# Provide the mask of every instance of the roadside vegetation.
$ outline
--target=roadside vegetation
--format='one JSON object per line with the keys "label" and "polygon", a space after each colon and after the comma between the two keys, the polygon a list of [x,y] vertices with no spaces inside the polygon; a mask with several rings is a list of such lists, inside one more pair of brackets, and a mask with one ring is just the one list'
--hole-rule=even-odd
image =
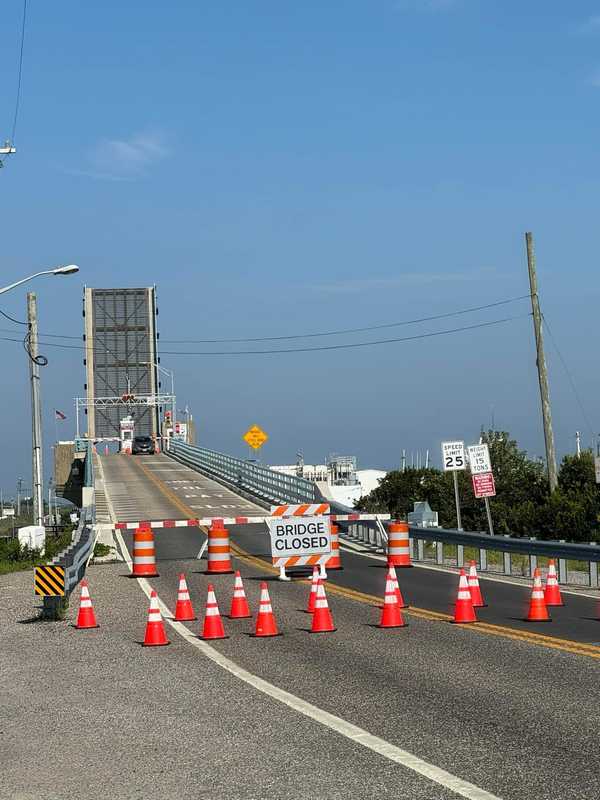
{"label": "roadside vegetation", "polygon": [[13,519],[0,520],[0,574],[29,569],[38,564],[45,564],[71,543],[74,525],[69,521],[59,535],[47,535],[46,540],[45,554],[42,556],[39,551],[25,546],[21,546],[16,536],[11,534],[19,528],[31,524],[31,518],[21,514],[21,517],[15,518],[13,528]]}
{"label": "roadside vegetation", "polygon": [[[565,456],[560,466],[557,491],[550,494],[544,465],[529,458],[508,433],[490,430],[482,435],[482,441],[488,442],[498,496],[490,500],[496,533],[532,536],[542,539],[563,539],[576,542],[600,541],[600,488],[595,482],[594,461],[592,451],[583,451],[580,457],[573,455]],[[435,469],[408,469],[389,472],[376,489],[359,501],[357,509],[367,512],[389,513],[394,517],[405,518],[415,502],[426,500],[439,515],[439,525],[454,529],[457,525],[452,474]],[[474,498],[469,471],[457,472],[459,487],[463,529],[468,530],[488,530],[484,502]]]}

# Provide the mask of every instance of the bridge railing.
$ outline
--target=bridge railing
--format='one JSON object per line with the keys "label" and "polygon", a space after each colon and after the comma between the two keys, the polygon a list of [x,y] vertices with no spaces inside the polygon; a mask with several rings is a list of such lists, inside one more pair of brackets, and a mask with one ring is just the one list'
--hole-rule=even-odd
{"label": "bridge railing", "polygon": [[84,576],[89,561],[92,555],[96,537],[95,526],[94,473],[92,449],[90,445],[86,449],[83,494],[83,506],[80,511],[78,526],[73,533],[71,543],[62,551],[52,559],[51,564],[59,565],[65,567],[65,597],[44,597],[42,616],[47,619],[62,619],[68,606],[69,597],[71,593]]}
{"label": "bridge railing", "polygon": [[172,457],[225,484],[239,492],[246,493],[266,507],[272,503],[310,503],[319,501],[318,490],[314,483],[305,479],[275,471],[266,466],[237,458],[215,451],[190,445],[177,441],[171,441],[168,453]]}
{"label": "bridge railing", "polygon": [[[440,566],[462,567],[471,559],[477,561],[479,570],[488,573],[519,577],[531,577],[540,559],[554,558],[557,562],[559,583],[586,586],[597,589],[599,585],[600,546],[593,542],[582,544],[551,540],[541,540],[503,535],[492,535],[482,532],[469,532],[436,528],[409,526],[412,559],[417,562],[434,563]],[[375,522],[363,521],[342,523],[342,535],[369,549],[384,551],[387,543],[387,527],[379,520]]]}

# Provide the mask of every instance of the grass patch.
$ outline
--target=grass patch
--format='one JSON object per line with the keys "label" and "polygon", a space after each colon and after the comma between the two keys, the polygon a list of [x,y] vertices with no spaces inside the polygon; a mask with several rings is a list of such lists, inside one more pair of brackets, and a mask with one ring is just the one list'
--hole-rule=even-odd
{"label": "grass patch", "polygon": [[57,536],[47,537],[45,555],[41,556],[39,551],[25,546],[21,546],[17,538],[5,540],[0,540],[0,574],[4,574],[31,569],[37,565],[46,563],[71,543],[72,535],[72,530],[68,530]]}
{"label": "grass patch", "polygon": [[95,544],[93,556],[96,557],[103,557],[111,554],[111,547],[99,542]]}

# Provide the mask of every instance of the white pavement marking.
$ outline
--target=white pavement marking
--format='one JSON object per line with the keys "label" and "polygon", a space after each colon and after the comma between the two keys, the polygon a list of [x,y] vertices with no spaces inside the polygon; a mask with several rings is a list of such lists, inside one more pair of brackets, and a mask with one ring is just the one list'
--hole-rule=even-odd
{"label": "white pavement marking", "polygon": [[[492,794],[384,740],[355,725],[312,704],[276,686],[244,669],[190,632],[183,624],[172,619],[171,611],[159,597],[159,604],[166,622],[186,641],[228,672],[268,696],[286,705],[306,717],[311,719],[362,746],[452,791],[456,794],[469,800],[502,800],[497,796]],[[130,571],[132,567],[132,562],[121,533],[117,529],[115,533]],[[152,588],[145,578],[137,578],[137,583],[149,599]]]}
{"label": "white pavement marking", "polygon": [[[494,582],[525,588],[531,588],[531,579],[524,577],[520,581],[501,576],[493,576],[487,573],[478,572],[478,576],[479,580]],[[340,538],[340,549],[374,560],[381,561],[387,561],[387,555],[379,555],[367,550],[358,549],[353,547],[354,543],[345,541]],[[459,567],[447,567],[442,565],[421,563],[413,560],[411,566],[432,571],[444,572],[458,576]],[[598,600],[598,595],[570,589],[563,588],[564,584],[560,585],[561,592],[570,595]]]}

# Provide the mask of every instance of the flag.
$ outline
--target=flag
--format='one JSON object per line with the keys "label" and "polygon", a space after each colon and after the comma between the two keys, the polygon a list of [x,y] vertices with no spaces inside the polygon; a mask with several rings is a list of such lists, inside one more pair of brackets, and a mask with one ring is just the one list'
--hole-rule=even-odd
{"label": "flag", "polygon": [[55,419],[58,420],[66,420],[66,415],[62,412],[59,410],[55,409]]}

